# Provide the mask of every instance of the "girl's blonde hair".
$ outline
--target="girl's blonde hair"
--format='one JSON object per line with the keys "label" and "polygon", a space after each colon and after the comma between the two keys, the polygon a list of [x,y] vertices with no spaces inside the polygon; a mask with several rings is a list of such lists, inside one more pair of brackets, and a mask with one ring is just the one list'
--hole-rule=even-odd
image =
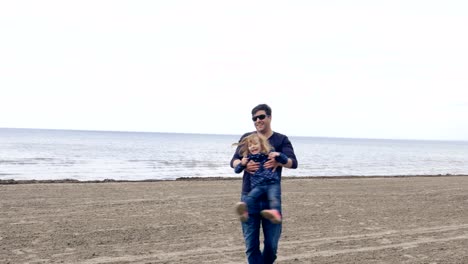
{"label": "girl's blonde hair", "polygon": [[256,133],[253,133],[248,136],[244,137],[239,143],[234,143],[233,146],[237,146],[236,145],[240,146],[239,153],[241,155],[246,158],[249,153],[249,149],[248,148],[250,143],[253,143],[258,141],[260,146],[260,151],[261,153],[268,154],[273,148],[265,137]]}

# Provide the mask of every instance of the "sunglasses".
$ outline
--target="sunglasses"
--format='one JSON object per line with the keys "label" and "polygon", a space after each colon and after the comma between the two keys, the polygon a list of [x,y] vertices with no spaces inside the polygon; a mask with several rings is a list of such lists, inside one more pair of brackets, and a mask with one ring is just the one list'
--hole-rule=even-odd
{"label": "sunglasses", "polygon": [[257,118],[261,120],[263,120],[268,116],[264,114],[263,114],[256,116],[252,117],[252,119],[254,122],[258,119]]}

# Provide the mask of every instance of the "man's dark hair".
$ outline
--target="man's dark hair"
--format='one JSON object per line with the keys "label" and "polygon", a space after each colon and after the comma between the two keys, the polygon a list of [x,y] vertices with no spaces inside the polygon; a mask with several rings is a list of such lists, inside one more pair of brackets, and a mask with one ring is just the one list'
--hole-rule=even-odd
{"label": "man's dark hair", "polygon": [[260,104],[258,105],[252,109],[252,117],[257,111],[264,110],[266,113],[266,115],[271,116],[272,111],[270,107],[266,104]]}

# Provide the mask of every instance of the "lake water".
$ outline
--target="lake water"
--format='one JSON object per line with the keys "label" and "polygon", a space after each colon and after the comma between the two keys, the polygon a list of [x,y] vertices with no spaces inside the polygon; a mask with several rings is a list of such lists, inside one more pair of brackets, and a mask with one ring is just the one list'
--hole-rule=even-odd
{"label": "lake water", "polygon": [[[0,128],[0,179],[31,180],[55,180],[59,179],[98,180],[110,179],[119,180],[137,180],[160,179],[171,180],[183,177],[241,177],[228,166],[235,149],[231,144],[238,141],[240,135],[217,135],[162,133],[85,131],[25,129],[12,129]],[[468,174],[468,141],[426,141],[298,137],[289,137],[294,147],[299,164],[299,168],[295,170],[287,169],[283,170],[283,176],[383,176],[406,175]]]}

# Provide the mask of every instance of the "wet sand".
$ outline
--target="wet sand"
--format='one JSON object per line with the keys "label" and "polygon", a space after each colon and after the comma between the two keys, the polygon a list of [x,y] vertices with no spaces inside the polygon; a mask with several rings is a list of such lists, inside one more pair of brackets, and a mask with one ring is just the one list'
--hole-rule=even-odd
{"label": "wet sand", "polygon": [[[232,207],[239,198],[241,180],[218,180],[192,180],[149,182],[0,184],[0,263],[226,263],[246,263],[243,240],[239,222]],[[283,205],[284,215],[283,232],[279,247],[278,263],[468,263],[468,176],[447,176],[443,177],[401,177],[300,179],[288,178],[283,179]]]}

